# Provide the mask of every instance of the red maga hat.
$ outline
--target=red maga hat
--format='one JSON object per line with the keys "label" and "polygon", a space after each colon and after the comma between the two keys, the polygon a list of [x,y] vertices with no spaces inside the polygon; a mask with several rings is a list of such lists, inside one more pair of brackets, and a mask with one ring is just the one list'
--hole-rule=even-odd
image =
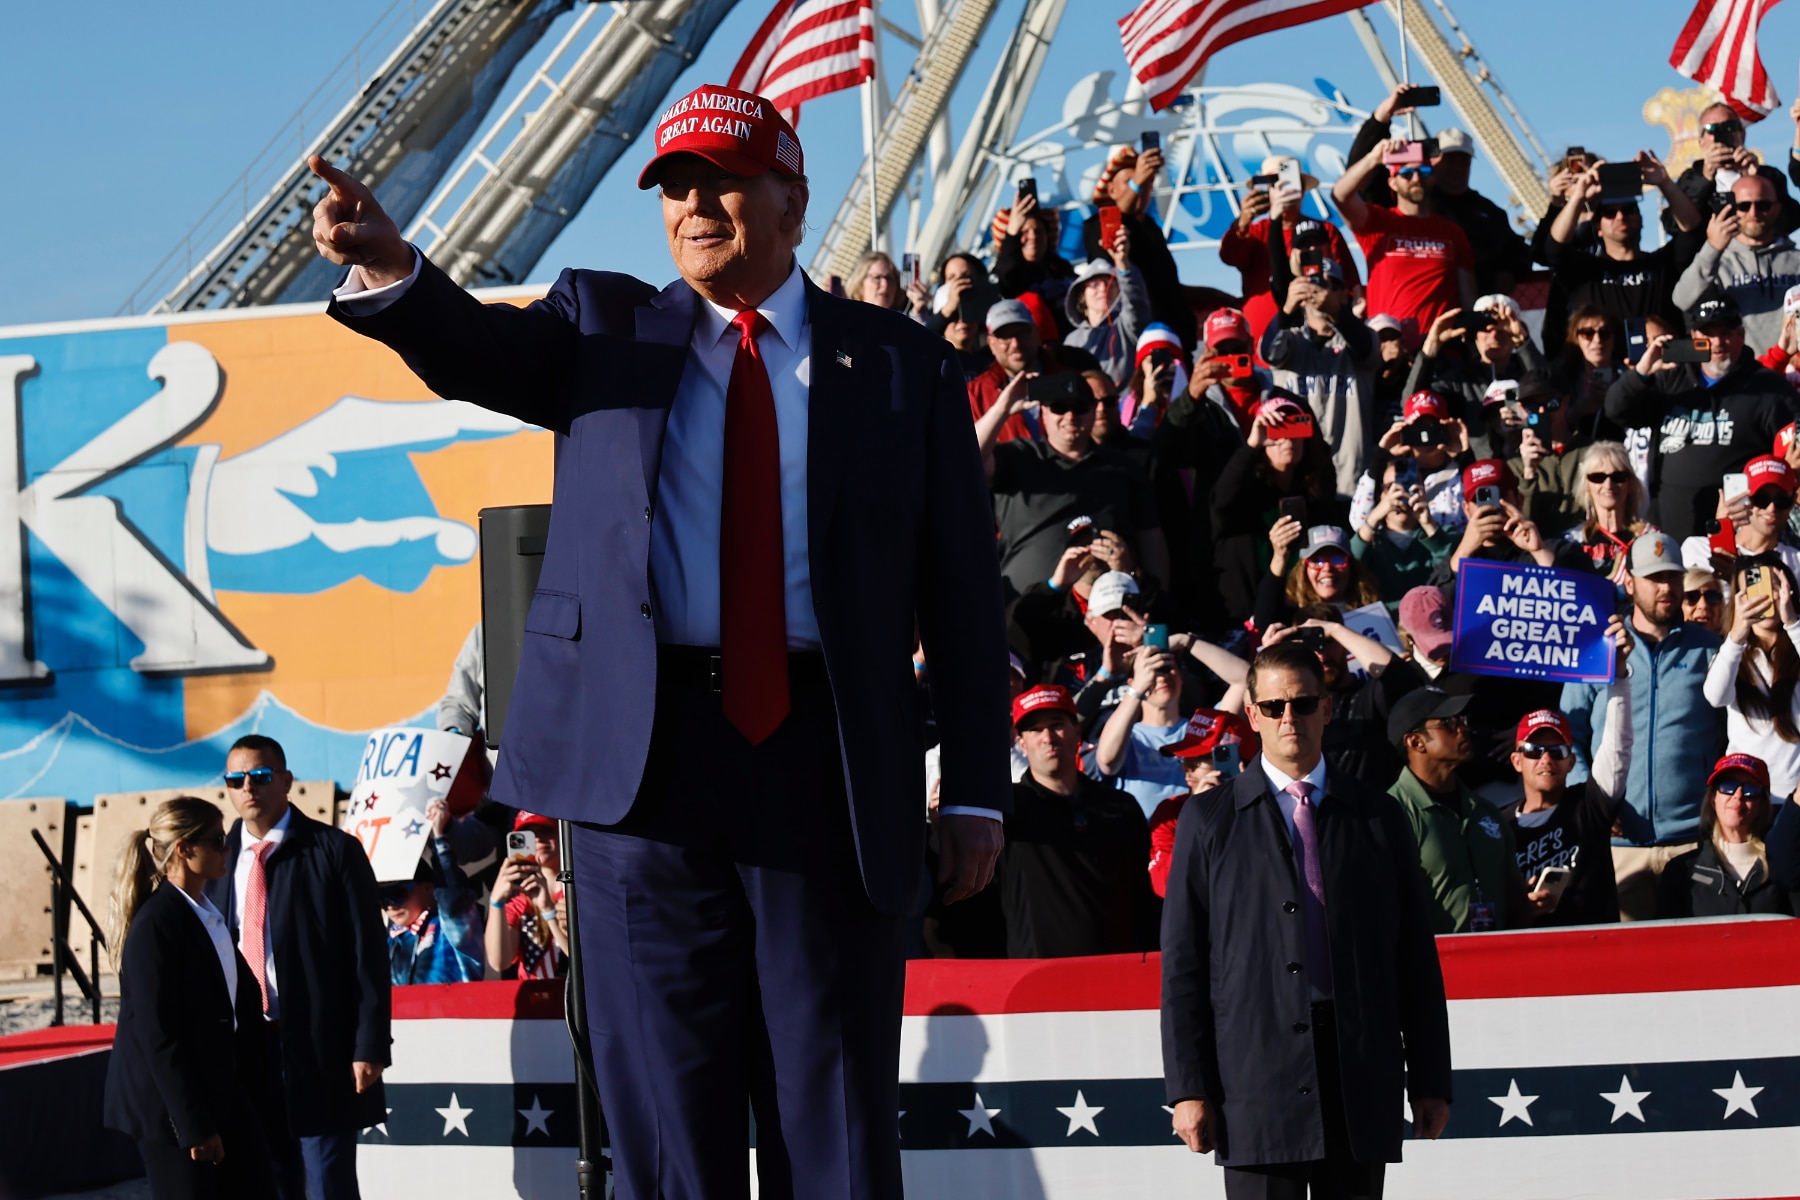
{"label": "red maga hat", "polygon": [[1790,423],[1778,431],[1774,439],[1772,453],[1774,457],[1784,459],[1800,433],[1800,423]]}
{"label": "red maga hat", "polygon": [[1073,699],[1068,689],[1059,685],[1040,685],[1021,693],[1012,702],[1012,720],[1015,726],[1029,714],[1046,709],[1063,712],[1079,719]]}
{"label": "red maga hat", "polygon": [[1221,307],[1211,311],[1204,324],[1203,340],[1205,345],[1212,347],[1224,341],[1235,339],[1249,340],[1252,336],[1251,326],[1242,311],[1228,307]]}
{"label": "red maga hat", "polygon": [[1191,716],[1184,734],[1178,739],[1160,748],[1161,755],[1178,759],[1189,759],[1208,755],[1221,744],[1236,744],[1240,746],[1240,760],[1248,760],[1258,752],[1259,740],[1243,716],[1201,707]]}
{"label": "red maga hat", "polygon": [[1465,498],[1471,498],[1476,488],[1490,485],[1499,486],[1503,493],[1517,490],[1517,480],[1510,468],[1501,459],[1479,459],[1471,464],[1462,472],[1462,485]]}
{"label": "red maga hat", "polygon": [[1573,745],[1573,728],[1568,718],[1558,711],[1550,709],[1540,709],[1527,714],[1519,721],[1514,742],[1521,744],[1531,740],[1531,735],[1543,730],[1552,730],[1564,744]]}
{"label": "red maga hat", "polygon": [[1403,408],[1403,419],[1408,423],[1421,418],[1440,420],[1447,420],[1450,416],[1449,408],[1442,397],[1428,390],[1422,390],[1414,393],[1405,400]]}
{"label": "red maga hat", "polygon": [[1744,469],[1751,495],[1755,496],[1764,486],[1774,486],[1791,496],[1795,494],[1797,486],[1795,473],[1781,457],[1759,456],[1749,460]]}
{"label": "red maga hat", "polygon": [[1706,786],[1711,787],[1723,776],[1734,771],[1747,775],[1752,781],[1767,790],[1772,785],[1769,770],[1765,761],[1756,756],[1744,753],[1730,753],[1719,759],[1708,778]]}
{"label": "red maga hat", "polygon": [[513,825],[515,831],[530,829],[542,829],[551,834],[556,834],[558,830],[558,823],[555,818],[523,810],[519,810],[516,815]]}
{"label": "red maga hat", "polygon": [[670,156],[684,152],[698,155],[736,176],[756,176],[775,169],[791,175],[804,175],[801,145],[792,126],[767,99],[747,92],[709,84],[697,88],[660,114],[655,127],[656,154],[641,172],[638,187],[645,190],[658,184],[659,168]]}

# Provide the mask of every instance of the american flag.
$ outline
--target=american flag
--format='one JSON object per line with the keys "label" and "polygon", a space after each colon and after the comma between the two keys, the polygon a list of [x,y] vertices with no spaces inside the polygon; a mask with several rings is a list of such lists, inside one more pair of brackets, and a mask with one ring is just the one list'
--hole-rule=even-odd
{"label": "american flag", "polygon": [[1677,39],[1669,60],[1677,72],[1719,92],[1739,115],[1750,122],[1762,119],[1780,103],[1757,52],[1756,35],[1761,19],[1779,0],[1699,0]]}
{"label": "american flag", "polygon": [[[1387,1194],[1395,1200],[1479,1196],[1492,1200],[1550,1200],[1577,1195],[1657,1200],[1792,1197],[1800,1155],[1800,920],[1748,919],[1451,936],[1438,940],[1450,1005],[1455,1101],[1443,1141],[1406,1140],[1403,1163],[1388,1167]],[[1173,1138],[1162,1078],[1156,954],[1081,959],[996,961],[922,960],[908,964],[896,1129],[908,1193],[938,1200],[1094,1200],[1211,1199],[1222,1196],[1222,1172]],[[388,1119],[361,1134],[357,1168],[365,1195],[545,1199],[569,1195],[576,1144],[574,1073],[557,981],[395,988],[393,1065],[385,1075]]]}
{"label": "american flag", "polygon": [[792,122],[797,122],[799,106],[807,100],[857,85],[874,76],[874,32],[871,0],[779,0],[757,31],[730,76],[726,86],[764,96]]}
{"label": "american flag", "polygon": [[1372,0],[1146,0],[1119,22],[1124,52],[1133,74],[1143,83],[1155,110],[1166,108],[1214,53],[1237,42],[1273,30],[1306,23],[1361,7]]}

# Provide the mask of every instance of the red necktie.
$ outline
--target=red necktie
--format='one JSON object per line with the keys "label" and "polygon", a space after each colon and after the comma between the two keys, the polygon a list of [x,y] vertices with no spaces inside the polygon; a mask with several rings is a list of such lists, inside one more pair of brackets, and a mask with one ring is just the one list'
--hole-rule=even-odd
{"label": "red necktie", "polygon": [[771,383],[754,339],[770,326],[760,312],[740,312],[732,322],[741,334],[727,391],[724,451],[720,553],[721,664],[724,715],[752,746],[761,743],[779,727],[790,709],[785,612],[785,582],[778,427]]}
{"label": "red necktie", "polygon": [[262,994],[262,1011],[268,1013],[267,952],[265,938],[267,899],[265,860],[276,843],[265,839],[256,846],[248,872],[241,926],[240,948],[257,981]]}

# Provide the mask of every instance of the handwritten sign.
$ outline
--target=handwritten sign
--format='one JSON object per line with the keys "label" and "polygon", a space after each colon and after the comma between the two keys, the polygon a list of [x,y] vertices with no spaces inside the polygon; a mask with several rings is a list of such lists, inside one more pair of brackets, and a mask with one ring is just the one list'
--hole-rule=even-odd
{"label": "handwritten sign", "polygon": [[1611,683],[1615,664],[1613,650],[1604,633],[1616,606],[1615,586],[1604,576],[1555,568],[1465,559],[1458,570],[1450,669],[1458,672],[1566,682]]}
{"label": "handwritten sign", "polygon": [[369,735],[343,820],[345,830],[359,839],[379,882],[411,880],[431,835],[425,809],[434,798],[450,801],[470,752],[471,739],[461,734],[422,728],[393,727],[374,731]]}

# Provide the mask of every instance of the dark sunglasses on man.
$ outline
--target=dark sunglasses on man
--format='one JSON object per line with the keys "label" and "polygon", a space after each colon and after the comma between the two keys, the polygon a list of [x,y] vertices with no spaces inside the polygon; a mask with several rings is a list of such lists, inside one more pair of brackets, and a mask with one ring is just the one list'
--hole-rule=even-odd
{"label": "dark sunglasses on man", "polygon": [[1729,119],[1724,121],[1706,123],[1701,126],[1702,133],[1712,136],[1716,141],[1741,136],[1745,130],[1741,121],[1736,119]]}
{"label": "dark sunglasses on man", "polygon": [[1779,488],[1770,487],[1761,489],[1748,500],[1751,508],[1773,508],[1779,511],[1786,511],[1795,505],[1795,497]]}
{"label": "dark sunglasses on man", "polygon": [[1296,717],[1308,717],[1317,713],[1322,697],[1314,695],[1255,702],[1255,706],[1264,717],[1271,720],[1280,720],[1290,705]]}
{"label": "dark sunglasses on man", "polygon": [[1754,211],[1757,215],[1766,215],[1773,211],[1776,206],[1774,201],[1758,199],[1752,200],[1735,201],[1733,205],[1734,210],[1739,213],[1745,213]]}
{"label": "dark sunglasses on man", "polygon": [[1394,176],[1405,179],[1418,178],[1429,178],[1432,174],[1433,168],[1429,165],[1417,165],[1397,168],[1393,172]]}
{"label": "dark sunglasses on man", "polygon": [[1547,755],[1554,761],[1562,761],[1572,758],[1574,754],[1574,747],[1564,744],[1545,744],[1526,742],[1516,744],[1515,751],[1530,760],[1535,761]]}
{"label": "dark sunglasses on man", "polygon": [[275,773],[272,768],[254,768],[247,772],[227,772],[223,777],[228,788],[241,789],[247,785],[254,786],[265,785],[273,781]]}
{"label": "dark sunglasses on man", "polygon": [[1641,217],[1641,211],[1636,203],[1621,203],[1617,204],[1603,204],[1596,206],[1595,211],[1597,216],[1602,219],[1613,219],[1621,216],[1632,217]]}

